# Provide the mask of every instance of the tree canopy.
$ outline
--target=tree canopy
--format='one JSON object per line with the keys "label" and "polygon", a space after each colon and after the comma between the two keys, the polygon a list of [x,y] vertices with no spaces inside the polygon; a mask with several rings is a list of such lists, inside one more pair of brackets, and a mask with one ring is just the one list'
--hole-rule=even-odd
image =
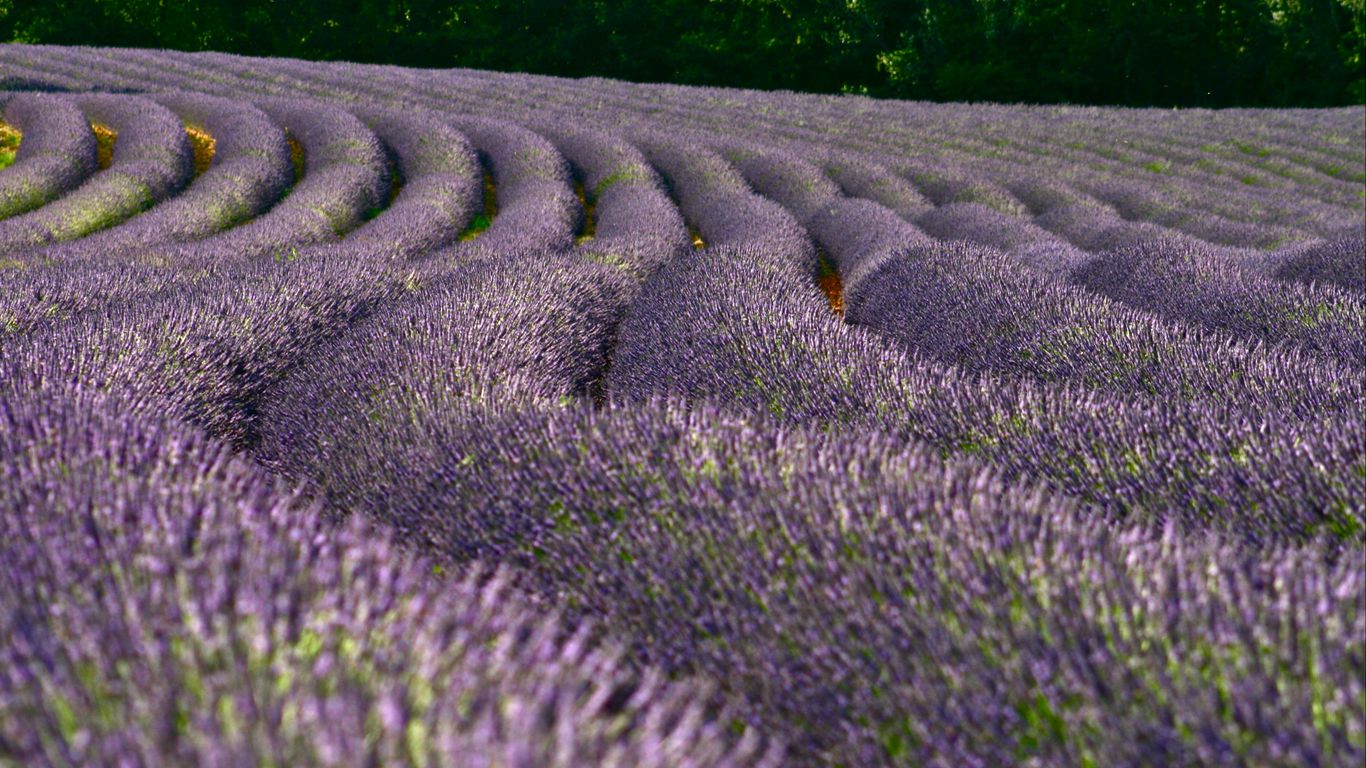
{"label": "tree canopy", "polygon": [[423,67],[468,67],[559,75],[821,92],[851,92],[888,97],[959,101],[1062,102],[1148,106],[1324,106],[1366,102],[1366,0],[463,0],[0,0],[0,41],[227,51],[253,55],[384,63]]}

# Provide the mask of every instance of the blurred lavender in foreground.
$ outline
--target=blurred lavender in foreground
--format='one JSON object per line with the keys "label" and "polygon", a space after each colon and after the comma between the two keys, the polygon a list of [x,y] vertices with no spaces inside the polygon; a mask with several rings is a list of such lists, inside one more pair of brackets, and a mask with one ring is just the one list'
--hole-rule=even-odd
{"label": "blurred lavender in foreground", "polygon": [[655,670],[631,668],[594,627],[565,625],[549,610],[516,593],[506,575],[478,571],[457,579],[396,548],[361,522],[332,526],[310,505],[209,439],[170,420],[126,416],[101,397],[76,391],[64,404],[7,401],[0,409],[0,610],[0,753],[25,764],[364,765],[368,764],[558,766],[778,765],[778,752],[765,751],[750,730],[737,738],[723,704],[698,684],[668,681]]}

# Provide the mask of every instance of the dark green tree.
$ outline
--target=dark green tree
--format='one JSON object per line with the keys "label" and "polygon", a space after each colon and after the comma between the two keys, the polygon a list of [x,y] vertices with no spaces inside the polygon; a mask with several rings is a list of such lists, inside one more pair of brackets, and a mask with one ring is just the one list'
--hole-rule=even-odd
{"label": "dark green tree", "polygon": [[464,67],[663,82],[828,92],[855,92],[892,97],[925,99],[1212,106],[1329,105],[1366,102],[1366,0],[615,0],[23,0],[0,0],[0,41],[229,51],[253,55],[387,63],[425,67]]}

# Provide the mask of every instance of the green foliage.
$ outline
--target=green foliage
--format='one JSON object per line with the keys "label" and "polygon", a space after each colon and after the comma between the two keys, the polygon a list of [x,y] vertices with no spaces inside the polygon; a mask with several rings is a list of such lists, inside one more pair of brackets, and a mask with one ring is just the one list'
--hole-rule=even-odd
{"label": "green foliage", "polygon": [[20,132],[0,121],[0,169],[6,168],[15,161],[22,136]]}
{"label": "green foliage", "polygon": [[778,0],[464,0],[365,0],[348,4],[331,0],[189,0],[162,4],[142,0],[0,0],[0,41],[229,51],[244,54],[436,67],[456,66],[579,76],[944,100],[1102,103],[1167,106],[1322,106],[1366,102],[1366,4],[1359,0]]}
{"label": "green foliage", "polygon": [[460,236],[460,241],[469,241],[476,238],[491,226],[492,220],[488,215],[481,213],[475,216],[467,228]]}

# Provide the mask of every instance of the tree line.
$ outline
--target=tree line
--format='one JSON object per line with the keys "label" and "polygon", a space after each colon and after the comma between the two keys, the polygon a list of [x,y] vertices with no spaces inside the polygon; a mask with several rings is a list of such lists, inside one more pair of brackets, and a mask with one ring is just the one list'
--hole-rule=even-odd
{"label": "tree line", "polygon": [[1326,106],[1366,102],[1366,0],[464,0],[0,0],[0,41],[227,51],[251,55],[382,63],[421,67],[466,67],[558,75],[818,92],[843,92],[927,100],[1111,104],[1138,106]]}

